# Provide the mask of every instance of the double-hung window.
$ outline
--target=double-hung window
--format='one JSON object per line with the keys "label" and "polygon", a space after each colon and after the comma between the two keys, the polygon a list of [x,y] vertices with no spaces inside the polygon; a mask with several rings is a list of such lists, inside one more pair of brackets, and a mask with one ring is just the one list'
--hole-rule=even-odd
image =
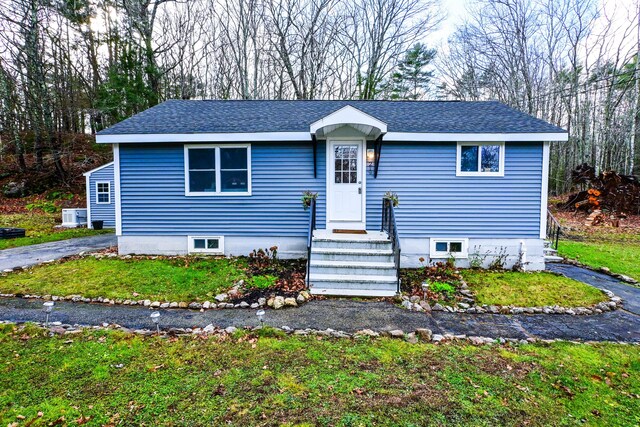
{"label": "double-hung window", "polygon": [[504,142],[468,143],[458,143],[457,148],[457,165],[456,176],[504,176],[504,169],[505,147]]}
{"label": "double-hung window", "polygon": [[96,182],[96,204],[110,204],[110,182]]}
{"label": "double-hung window", "polygon": [[208,145],[185,145],[185,195],[190,196],[223,195],[251,195],[251,153],[249,145]]}

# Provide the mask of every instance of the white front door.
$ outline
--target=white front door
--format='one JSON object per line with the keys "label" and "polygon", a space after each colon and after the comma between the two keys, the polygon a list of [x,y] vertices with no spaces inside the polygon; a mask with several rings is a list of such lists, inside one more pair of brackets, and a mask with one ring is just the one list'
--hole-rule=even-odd
{"label": "white front door", "polygon": [[328,184],[327,193],[328,197],[327,228],[354,229],[365,229],[364,192],[364,144],[362,140],[330,140],[328,144],[328,165],[327,176]]}

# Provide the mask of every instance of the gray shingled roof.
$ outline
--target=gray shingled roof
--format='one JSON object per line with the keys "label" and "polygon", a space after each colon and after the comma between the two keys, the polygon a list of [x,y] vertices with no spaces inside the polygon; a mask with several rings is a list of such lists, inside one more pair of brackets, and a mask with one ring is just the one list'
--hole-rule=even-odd
{"label": "gray shingled roof", "polygon": [[475,102],[453,101],[361,101],[355,100],[333,101],[311,100],[307,101],[271,100],[169,100],[131,117],[100,132],[99,135],[200,133],[288,132],[308,132],[310,124],[345,106],[350,105],[386,123],[390,132],[459,133],[551,133],[566,132],[560,128],[511,108],[497,101]]}

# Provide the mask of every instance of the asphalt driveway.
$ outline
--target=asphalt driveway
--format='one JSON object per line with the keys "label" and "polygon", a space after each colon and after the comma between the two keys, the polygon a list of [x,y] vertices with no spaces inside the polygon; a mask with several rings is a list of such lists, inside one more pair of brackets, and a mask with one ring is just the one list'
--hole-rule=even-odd
{"label": "asphalt driveway", "polygon": [[39,264],[46,261],[59,259],[66,256],[76,255],[82,252],[99,250],[117,245],[117,237],[113,234],[104,234],[95,236],[76,238],[26,246],[0,250],[0,271],[7,269],[11,269]]}

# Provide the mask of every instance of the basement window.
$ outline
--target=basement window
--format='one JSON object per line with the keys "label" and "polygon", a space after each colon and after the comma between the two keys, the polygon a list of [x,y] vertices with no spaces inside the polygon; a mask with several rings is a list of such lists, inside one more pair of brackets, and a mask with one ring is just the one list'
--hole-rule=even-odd
{"label": "basement window", "polygon": [[224,253],[224,240],[223,236],[189,236],[189,244],[188,251],[191,255],[191,253],[216,254],[223,255]]}
{"label": "basement window", "polygon": [[468,258],[468,239],[431,238],[430,241],[430,258],[435,259],[447,258],[451,257],[458,258]]}

